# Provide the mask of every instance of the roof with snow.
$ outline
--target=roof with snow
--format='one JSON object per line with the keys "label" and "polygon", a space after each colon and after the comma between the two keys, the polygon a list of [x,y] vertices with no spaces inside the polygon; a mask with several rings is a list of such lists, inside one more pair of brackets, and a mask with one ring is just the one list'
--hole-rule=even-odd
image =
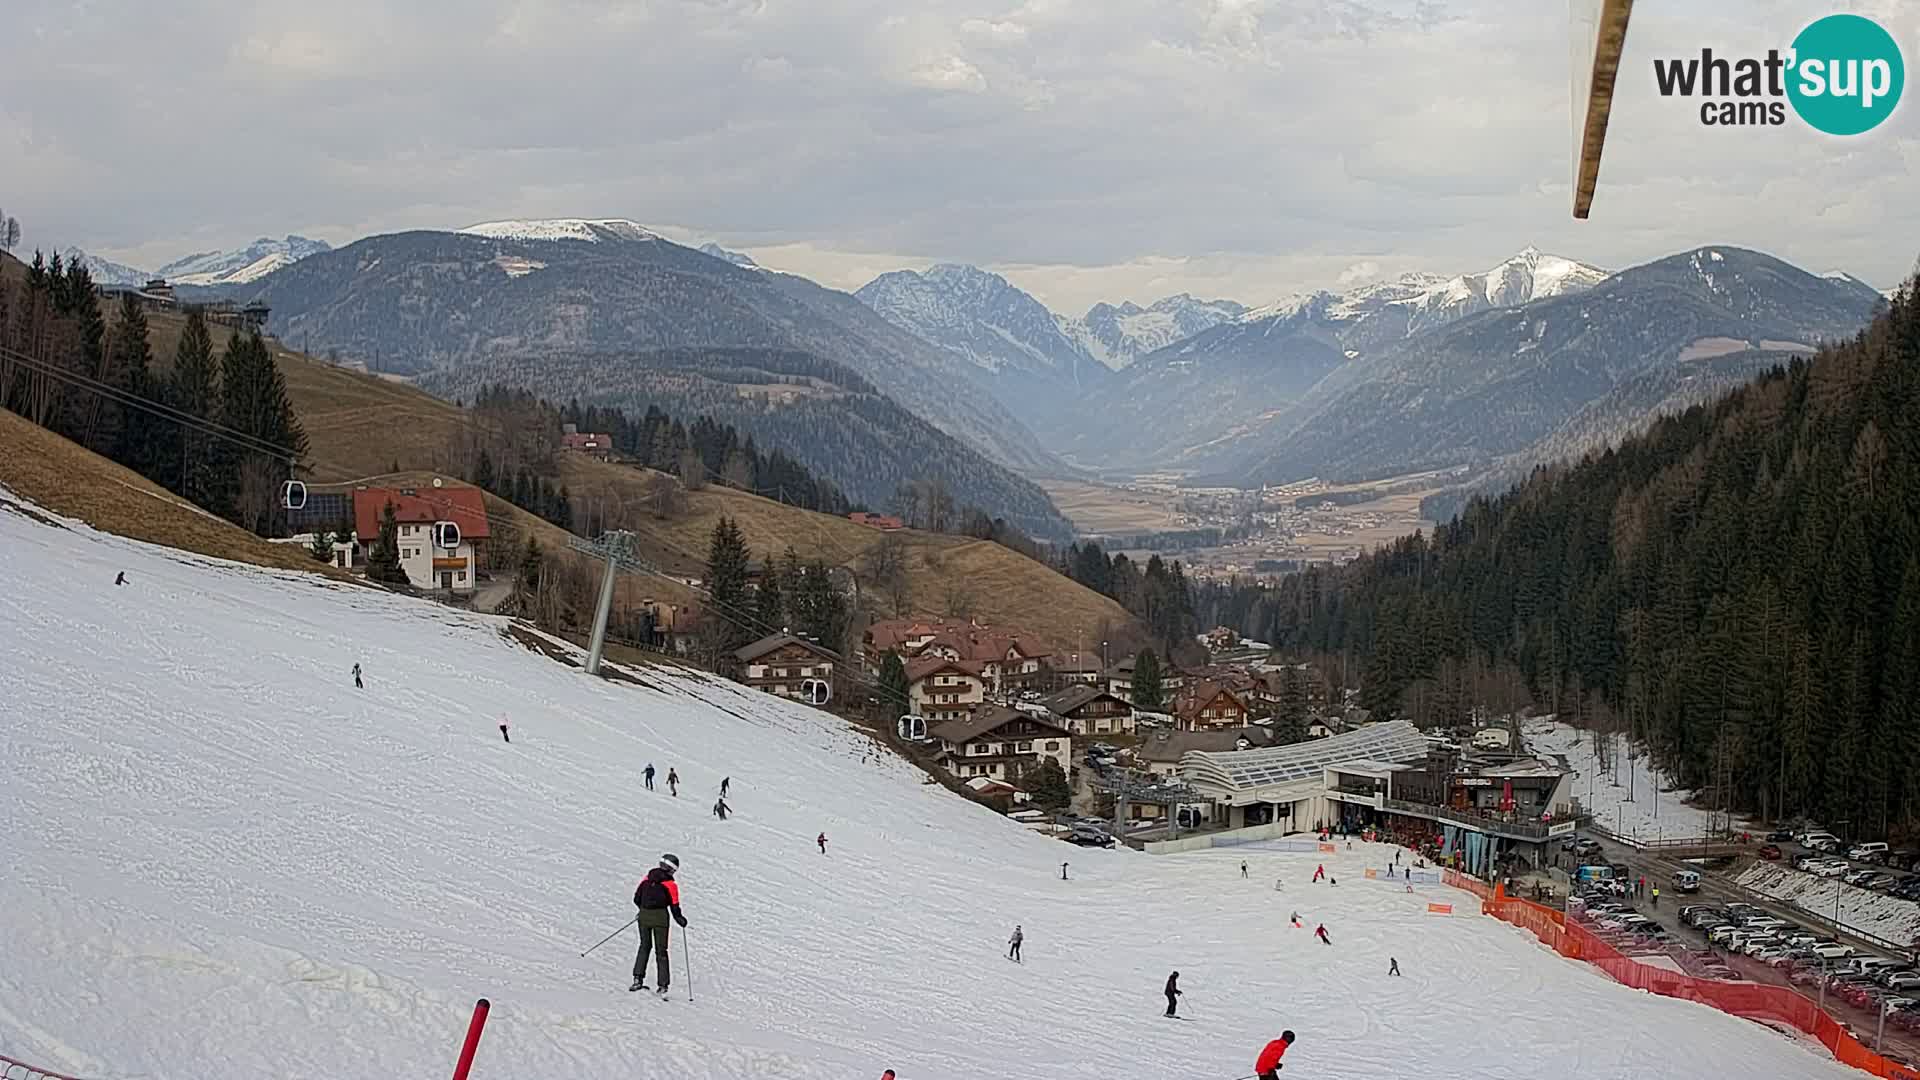
{"label": "roof with snow", "polygon": [[1428,756],[1428,744],[1417,728],[1407,721],[1392,721],[1325,738],[1276,748],[1231,752],[1192,751],[1182,758],[1181,771],[1185,779],[1234,791],[1320,776],[1328,766],[1357,761],[1397,763],[1421,761]]}

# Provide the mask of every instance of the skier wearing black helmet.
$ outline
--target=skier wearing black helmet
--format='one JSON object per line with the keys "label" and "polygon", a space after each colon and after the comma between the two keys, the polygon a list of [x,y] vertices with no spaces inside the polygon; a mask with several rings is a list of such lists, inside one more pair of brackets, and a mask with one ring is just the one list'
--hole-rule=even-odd
{"label": "skier wearing black helmet", "polygon": [[674,877],[681,861],[674,854],[665,854],[637,887],[634,898],[638,910],[637,921],[640,934],[640,942],[634,968],[634,981],[628,990],[637,991],[644,988],[649,952],[657,962],[658,982],[656,991],[663,999],[667,994],[671,979],[669,960],[669,916],[684,929],[688,923],[681,910],[679,889]]}

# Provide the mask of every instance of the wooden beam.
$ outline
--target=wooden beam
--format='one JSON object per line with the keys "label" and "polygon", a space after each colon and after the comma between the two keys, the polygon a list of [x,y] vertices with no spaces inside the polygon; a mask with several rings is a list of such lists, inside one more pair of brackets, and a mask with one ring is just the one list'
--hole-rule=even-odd
{"label": "wooden beam", "polygon": [[1626,36],[1633,0],[1603,0],[1591,73],[1582,134],[1573,212],[1576,219],[1587,219],[1595,191],[1616,81]]}

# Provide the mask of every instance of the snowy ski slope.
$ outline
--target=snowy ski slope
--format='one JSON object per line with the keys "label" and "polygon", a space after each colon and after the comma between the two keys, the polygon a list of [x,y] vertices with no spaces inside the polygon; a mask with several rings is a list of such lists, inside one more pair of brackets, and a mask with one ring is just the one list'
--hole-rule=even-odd
{"label": "snowy ski slope", "polygon": [[[1211,1080],[1246,1076],[1260,1044],[1286,1026],[1301,1033],[1285,1075],[1330,1078],[1524,1076],[1842,1078],[1854,1073],[1776,1034],[1696,1005],[1644,996],[1561,959],[1442,888],[1462,914],[1429,917],[1422,896],[1361,880],[1367,846],[1327,858],[1340,886],[1307,886],[1315,856],[1259,851],[1244,882],[1233,851],[1164,857],[1081,850],[1031,834],[875,753],[830,717],[723,684],[644,673],[650,688],[595,681],[502,638],[501,622],[359,589],[203,559],[23,516],[0,494],[0,1052],[85,1076],[256,1080],[446,1075],[476,996],[495,1005],[473,1075],[487,1080],[606,1077],[871,1079],[890,1066],[905,1080]],[[665,850],[681,855],[696,998],[628,995],[632,932],[583,960],[578,952],[629,918],[635,879]],[[1160,1019],[1162,982],[1177,967],[1191,1024]],[[647,762],[686,778],[681,798],[641,790]],[[734,818],[718,823],[708,811],[721,776],[732,776]],[[1014,922],[1026,927],[1025,965],[1002,958]],[[1398,956],[1406,978],[1385,978],[1388,955]],[[1324,920],[1335,946],[1308,938]]]}

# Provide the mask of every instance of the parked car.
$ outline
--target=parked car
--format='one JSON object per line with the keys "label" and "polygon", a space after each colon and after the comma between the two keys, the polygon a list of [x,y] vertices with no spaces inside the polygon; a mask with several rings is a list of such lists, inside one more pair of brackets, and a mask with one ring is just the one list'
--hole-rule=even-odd
{"label": "parked car", "polygon": [[1819,943],[1813,947],[1813,951],[1816,956],[1832,961],[1844,959],[1853,956],[1856,951],[1850,946],[1841,943],[1828,941]]}
{"label": "parked car", "polygon": [[1850,847],[1846,854],[1849,859],[1864,861],[1876,861],[1891,849],[1886,842],[1863,842]]}
{"label": "parked car", "polygon": [[1773,843],[1790,842],[1794,839],[1794,835],[1790,829],[1775,829],[1764,836],[1766,840]]}
{"label": "parked car", "polygon": [[1905,991],[1920,989],[1920,973],[1908,968],[1903,968],[1884,972],[1879,979],[1883,985],[1892,990],[1899,991]]}
{"label": "parked car", "polygon": [[1776,934],[1764,933],[1742,940],[1738,951],[1747,956],[1758,958],[1761,953],[1776,948],[1784,948],[1782,941]]}
{"label": "parked car", "polygon": [[1842,880],[1847,884],[1864,886],[1864,882],[1878,876],[1878,871],[1863,869],[1851,869],[1842,875]]}
{"label": "parked car", "polygon": [[1839,877],[1849,872],[1849,864],[1840,860],[1827,860],[1809,868],[1811,872],[1820,877],[1831,878]]}
{"label": "parked car", "polygon": [[1840,842],[1838,837],[1831,833],[1821,830],[1810,830],[1798,836],[1798,842],[1804,846],[1812,849],[1821,850],[1826,845],[1838,846]]}
{"label": "parked car", "polygon": [[1775,944],[1751,954],[1754,959],[1777,967],[1791,961],[1790,951],[1784,944]]}
{"label": "parked car", "polygon": [[1772,843],[1769,843],[1758,849],[1758,854],[1761,859],[1772,861],[1778,860],[1782,858],[1782,851],[1778,846]]}
{"label": "parked car", "polygon": [[1116,842],[1114,837],[1103,829],[1083,822],[1074,825],[1067,839],[1076,845],[1109,848],[1114,846]]}
{"label": "parked car", "polygon": [[1578,854],[1584,856],[1598,855],[1602,849],[1600,842],[1590,837],[1580,838],[1573,850]]}

